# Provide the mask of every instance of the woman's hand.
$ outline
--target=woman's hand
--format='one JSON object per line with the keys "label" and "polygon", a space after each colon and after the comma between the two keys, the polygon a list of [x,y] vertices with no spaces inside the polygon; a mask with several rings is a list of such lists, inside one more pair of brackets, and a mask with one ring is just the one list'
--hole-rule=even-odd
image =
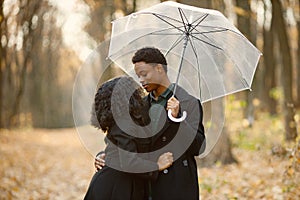
{"label": "woman's hand", "polygon": [[99,154],[95,157],[95,161],[94,163],[96,170],[97,171],[101,170],[105,165],[105,158],[104,160],[105,156],[105,153],[104,152]]}
{"label": "woman's hand", "polygon": [[162,154],[159,158],[157,162],[160,171],[165,169],[171,166],[173,162],[173,154],[169,152]]}

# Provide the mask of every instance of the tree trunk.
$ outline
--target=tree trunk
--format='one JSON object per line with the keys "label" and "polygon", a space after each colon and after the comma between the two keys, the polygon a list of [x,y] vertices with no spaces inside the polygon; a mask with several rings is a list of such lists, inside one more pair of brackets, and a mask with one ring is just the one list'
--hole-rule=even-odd
{"label": "tree trunk", "polygon": [[[261,80],[263,88],[262,89],[262,102],[264,102],[264,107],[266,107],[268,111],[271,115],[275,115],[277,112],[277,103],[273,95],[272,96],[272,91],[276,86],[275,72],[275,68],[276,64],[275,65],[274,45],[273,38],[274,29],[273,25],[269,25],[265,23],[270,23],[265,21],[264,23],[263,34],[263,42],[264,40],[263,50],[264,54],[263,58],[264,62],[264,66]],[[267,7],[265,7],[265,10],[267,10]]]}
{"label": "tree trunk", "polygon": [[[4,126],[2,118],[3,108],[3,77],[4,63],[5,56],[4,58],[3,47],[1,43],[0,45],[0,128],[3,128]],[[3,32],[3,30],[6,29],[6,24],[3,22],[5,22],[3,12],[3,1],[1,1],[0,6],[1,4],[0,17],[0,35],[2,38]]]}
{"label": "tree trunk", "polygon": [[[233,156],[232,151],[231,143],[226,126],[224,126],[222,133],[216,145],[216,149],[215,147],[212,152],[211,152],[214,158],[218,158],[215,162],[219,161],[223,164],[228,164],[237,163],[237,159]],[[210,156],[207,157],[210,158]]]}
{"label": "tree trunk", "polygon": [[[255,38],[256,32],[256,27],[254,30],[253,26],[256,26],[256,23],[254,24],[251,23],[251,15],[252,13],[250,5],[250,1],[242,1],[236,0],[236,5],[238,8],[239,12],[236,13],[238,13],[237,20],[238,28],[248,39],[250,41],[255,45],[256,43],[256,36]],[[254,121],[254,107],[253,103],[254,97],[254,92],[248,91],[244,92],[245,96],[246,106],[244,110],[244,118],[248,119],[249,126],[253,126],[252,125]],[[256,75],[253,80],[252,85],[252,89],[256,91]],[[256,73],[257,74],[258,73],[258,69]]]}
{"label": "tree trunk", "polygon": [[[296,68],[297,68],[296,72],[297,72],[296,84],[297,96],[296,103],[296,107],[300,107],[300,21],[299,17],[297,22],[298,38],[298,42],[297,59],[297,63]],[[300,13],[300,1],[298,1],[298,16]]]}
{"label": "tree trunk", "polygon": [[220,98],[204,104],[203,103],[204,119],[205,128],[206,134],[206,150],[202,156],[201,160],[197,159],[198,166],[203,167],[209,167],[214,165],[215,163],[220,162],[223,164],[237,163],[237,159],[233,156],[231,143],[226,126],[225,117],[225,109],[224,102],[225,104],[224,98]]}
{"label": "tree trunk", "polygon": [[102,0],[101,1],[95,0],[85,0],[85,2],[89,5],[91,9],[91,13],[90,15],[91,19],[91,23],[87,25],[86,30],[91,37],[98,43],[103,41],[106,39],[106,35],[109,31],[110,33],[111,26],[111,22],[114,17],[115,10],[116,8],[122,10],[124,14],[127,14],[127,12],[130,12],[127,7],[126,5],[123,5],[124,1],[120,1]]}
{"label": "tree trunk", "polygon": [[[19,79],[19,83],[17,88],[16,88],[17,90],[13,105],[12,106],[12,111],[9,117],[8,124],[9,127],[14,127],[19,125],[19,120],[17,119],[20,113],[20,107],[24,92],[25,88],[26,79],[27,75],[27,69],[29,62],[29,57],[25,55],[24,58],[24,62],[21,63],[17,62],[16,63],[17,67],[21,69],[20,72]],[[16,60],[18,60],[17,56],[19,55],[16,55]]]}
{"label": "tree trunk", "polygon": [[283,16],[283,11],[282,6],[280,0],[272,0],[272,16],[274,20],[272,19],[274,25],[274,29],[278,37],[279,44],[282,57],[282,62],[283,64],[281,70],[282,77],[282,81],[284,96],[283,107],[285,123],[285,137],[287,141],[295,140],[297,136],[296,123],[294,118],[295,114],[292,91],[292,60],[290,50],[289,42],[286,27],[287,29]]}

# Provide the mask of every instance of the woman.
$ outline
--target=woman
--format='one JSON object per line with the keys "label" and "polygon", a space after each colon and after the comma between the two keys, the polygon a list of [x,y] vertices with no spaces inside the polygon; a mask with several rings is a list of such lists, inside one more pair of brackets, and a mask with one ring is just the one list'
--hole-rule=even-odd
{"label": "woman", "polygon": [[[120,199],[125,200],[139,200],[146,199],[146,183],[145,179],[153,177],[151,173],[141,173],[151,169],[163,170],[169,167],[173,162],[173,158],[172,154],[168,152],[161,155],[156,162],[139,157],[138,153],[147,152],[147,147],[149,140],[145,137],[147,128],[145,128],[149,122],[149,118],[147,114],[147,110],[143,98],[144,94],[142,88],[130,77],[123,76],[108,81],[101,85],[95,96],[91,121],[93,126],[97,127],[107,134],[105,140],[107,144],[105,151],[106,157],[106,166],[101,170],[95,173],[92,179],[84,199],[87,200],[107,200],[111,199],[116,200]],[[143,135],[144,137],[137,137]]]}

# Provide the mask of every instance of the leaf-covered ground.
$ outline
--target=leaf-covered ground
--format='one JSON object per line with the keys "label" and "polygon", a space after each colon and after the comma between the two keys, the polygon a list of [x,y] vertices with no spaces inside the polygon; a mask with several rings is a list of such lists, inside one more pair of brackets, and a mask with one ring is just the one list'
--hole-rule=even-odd
{"label": "leaf-covered ground", "polygon": [[81,144],[74,129],[67,130],[19,130],[11,131],[1,130],[0,139],[1,146],[0,147],[0,199],[21,199],[19,200],[34,199],[38,200],[45,199],[55,200],[82,199],[88,185],[93,172],[92,157]]}
{"label": "leaf-covered ground", "polygon": [[[0,130],[0,199],[47,199],[54,200],[59,199],[64,200],[83,199],[90,180],[94,172],[92,155],[87,151],[80,141],[75,129],[52,130],[36,129],[24,129],[20,130]],[[286,183],[286,174],[289,173],[288,167],[291,163],[289,149],[292,144],[287,144],[283,143],[282,126],[278,119],[274,119],[264,115],[260,115],[252,128],[241,126],[241,123],[232,124],[228,129],[233,145],[233,153],[239,163],[224,166],[218,163],[213,167],[199,169],[199,182],[201,190],[201,199],[268,199],[272,200],[291,199],[300,199],[300,187],[297,181]],[[292,178],[296,172],[292,170]],[[262,120],[267,117],[269,120]]]}

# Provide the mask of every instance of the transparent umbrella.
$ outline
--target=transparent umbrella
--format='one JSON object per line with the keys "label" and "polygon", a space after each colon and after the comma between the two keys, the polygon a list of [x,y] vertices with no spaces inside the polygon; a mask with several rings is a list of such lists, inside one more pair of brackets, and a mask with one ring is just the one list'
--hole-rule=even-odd
{"label": "transparent umbrella", "polygon": [[167,1],[148,8],[113,21],[111,40],[110,44],[108,57],[128,74],[135,77],[132,64],[131,59],[135,51],[143,47],[147,47],[151,46],[159,49],[163,52],[167,59],[168,65],[168,71],[171,81],[175,83],[174,92],[176,96],[176,89],[178,84],[185,89],[192,95],[200,99],[201,103],[250,88],[261,53],[223,14],[216,10],[206,9],[190,6],[170,1]]}

